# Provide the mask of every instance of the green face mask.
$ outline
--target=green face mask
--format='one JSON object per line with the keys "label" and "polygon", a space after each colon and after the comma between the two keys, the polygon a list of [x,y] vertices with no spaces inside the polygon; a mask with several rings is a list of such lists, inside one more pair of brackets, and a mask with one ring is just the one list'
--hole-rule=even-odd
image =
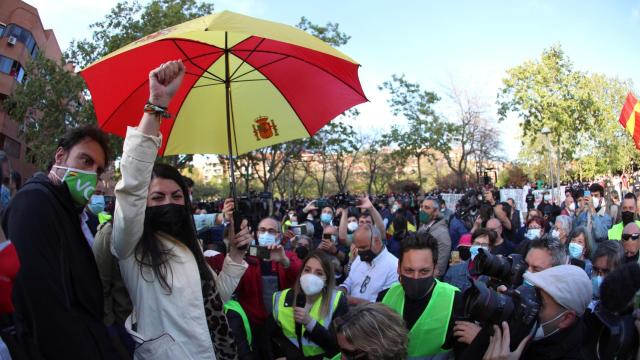
{"label": "green face mask", "polygon": [[431,215],[422,210],[421,210],[419,214],[419,219],[421,224],[427,224],[431,219]]}
{"label": "green face mask", "polygon": [[60,180],[66,184],[75,203],[79,205],[84,206],[88,203],[96,187],[97,181],[97,173],[84,171],[68,167],[54,166],[54,168],[65,169],[66,171],[64,176]]}

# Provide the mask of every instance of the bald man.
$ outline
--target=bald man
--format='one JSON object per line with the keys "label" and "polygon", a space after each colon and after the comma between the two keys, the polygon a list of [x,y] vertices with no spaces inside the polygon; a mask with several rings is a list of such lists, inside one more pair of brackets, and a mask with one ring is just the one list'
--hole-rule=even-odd
{"label": "bald man", "polygon": [[512,246],[508,242],[504,240],[502,236],[503,232],[503,227],[501,221],[496,218],[492,218],[487,221],[486,228],[495,232],[497,234],[495,243],[491,247],[491,253],[493,254],[506,256],[510,255],[513,251]]}
{"label": "bald man", "polygon": [[621,239],[625,254],[625,262],[636,262],[640,263],[639,259],[640,241],[640,227],[634,222],[628,224],[624,227],[622,237]]}

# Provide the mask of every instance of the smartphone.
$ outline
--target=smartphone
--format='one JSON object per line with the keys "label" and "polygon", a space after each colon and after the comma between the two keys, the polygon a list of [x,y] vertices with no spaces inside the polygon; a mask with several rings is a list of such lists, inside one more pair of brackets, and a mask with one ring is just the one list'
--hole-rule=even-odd
{"label": "smartphone", "polygon": [[451,264],[458,264],[460,261],[459,251],[453,250],[455,251],[451,251]]}
{"label": "smartphone", "polygon": [[250,246],[249,249],[249,255],[252,256],[267,260],[270,259],[270,252],[266,247],[258,246]]}

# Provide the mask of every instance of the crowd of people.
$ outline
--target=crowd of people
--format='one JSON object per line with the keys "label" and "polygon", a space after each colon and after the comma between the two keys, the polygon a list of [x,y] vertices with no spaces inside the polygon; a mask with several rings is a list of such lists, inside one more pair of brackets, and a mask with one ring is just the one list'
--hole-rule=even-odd
{"label": "crowd of people", "polygon": [[515,199],[502,199],[493,187],[467,191],[451,211],[441,197],[425,195],[354,197],[344,194],[303,203],[278,201],[272,206],[253,206],[252,199],[225,199],[218,208],[200,206],[191,199],[192,182],[170,165],[156,163],[162,116],[186,73],[180,60],[163,64],[150,73],[150,97],[138,126],[127,129],[114,204],[106,202],[100,176],[110,161],[109,143],[102,131],[88,126],[71,130],[59,143],[48,173],[38,173],[4,203],[0,239],[0,359],[535,359],[629,359],[638,357],[638,290],[640,286],[640,219],[636,194],[621,188],[619,200],[596,182],[587,187],[568,187],[562,203],[546,192],[537,207],[530,192],[526,200],[527,208],[519,210]]}

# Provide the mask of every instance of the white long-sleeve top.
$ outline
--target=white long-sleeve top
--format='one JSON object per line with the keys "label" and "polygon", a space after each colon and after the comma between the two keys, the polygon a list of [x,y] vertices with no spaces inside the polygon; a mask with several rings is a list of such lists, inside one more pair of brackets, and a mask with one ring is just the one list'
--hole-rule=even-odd
{"label": "white long-sleeve top", "polygon": [[[188,359],[216,359],[205,316],[200,276],[195,258],[188,248],[177,241],[167,237],[158,237],[165,248],[171,248],[175,256],[169,260],[170,269],[166,278],[172,289],[170,294],[162,287],[150,268],[144,268],[143,275],[135,258],[135,248],[143,233],[144,220],[149,186],[155,159],[161,143],[161,137],[147,136],[131,126],[127,131],[121,163],[122,178],[118,183],[115,190],[116,202],[112,240],[112,252],[119,260],[120,270],[134,307],[132,322],[137,324],[136,332],[145,340],[153,339],[167,333],[187,351]],[[212,270],[217,288],[223,301],[227,301],[231,296],[248,265],[245,261],[241,264],[234,263],[227,255],[221,273],[217,276]]]}

